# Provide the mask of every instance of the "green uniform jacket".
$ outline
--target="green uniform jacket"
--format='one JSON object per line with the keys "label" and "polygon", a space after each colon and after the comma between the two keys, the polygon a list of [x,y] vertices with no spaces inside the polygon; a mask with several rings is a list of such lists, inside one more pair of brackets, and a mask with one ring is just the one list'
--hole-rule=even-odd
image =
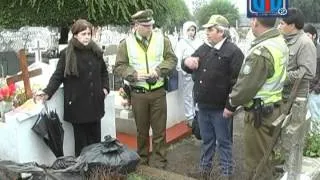
{"label": "green uniform jacket", "polygon": [[[233,87],[231,94],[229,96],[229,101],[232,106],[236,106],[243,105],[248,103],[252,100],[268,78],[272,77],[274,73],[274,65],[273,67],[274,60],[271,54],[268,49],[264,47],[260,47],[247,56],[243,65],[241,69],[236,83]],[[261,36],[256,38],[252,43],[251,48],[257,45],[263,41],[267,39],[275,37],[281,35],[277,29],[272,29],[267,31]],[[258,52],[255,51],[258,50]],[[228,109],[231,110],[233,109]]]}
{"label": "green uniform jacket", "polygon": [[[133,78],[136,76],[133,74],[137,73],[135,69],[131,66],[130,67],[129,61],[126,42],[125,40],[122,40],[119,45],[117,52],[116,58],[115,69],[115,73],[124,78],[128,81],[133,82],[137,79]],[[172,46],[170,40],[166,37],[164,37],[164,49],[163,56],[164,60],[159,65],[156,69],[156,72],[157,70],[159,76],[164,77],[168,75],[171,71],[172,69],[176,67],[177,62],[177,58],[172,48]],[[141,40],[136,40],[139,41],[137,42],[142,44]]]}

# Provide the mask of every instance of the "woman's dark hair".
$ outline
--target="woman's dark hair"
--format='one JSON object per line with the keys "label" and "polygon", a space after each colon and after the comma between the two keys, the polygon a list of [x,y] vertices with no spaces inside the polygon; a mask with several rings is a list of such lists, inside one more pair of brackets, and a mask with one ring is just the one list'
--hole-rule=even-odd
{"label": "woman's dark hair", "polygon": [[316,28],[310,24],[306,24],[308,25],[305,25],[303,29],[305,31],[303,32],[310,33],[313,37],[315,34],[315,38],[314,41],[317,42],[318,38],[318,34]]}
{"label": "woman's dark hair", "polygon": [[75,21],[71,28],[71,31],[73,35],[77,35],[78,33],[87,29],[88,27],[92,33],[93,25],[91,23],[86,20],[82,19],[79,19]]}

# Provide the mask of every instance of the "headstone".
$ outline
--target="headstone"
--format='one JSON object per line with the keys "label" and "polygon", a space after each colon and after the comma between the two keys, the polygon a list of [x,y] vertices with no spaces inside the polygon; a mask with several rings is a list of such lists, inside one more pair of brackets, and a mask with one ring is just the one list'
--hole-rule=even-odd
{"label": "headstone", "polygon": [[35,53],[35,63],[39,63],[42,62],[42,52],[46,51],[46,48],[44,46],[40,46],[40,41],[38,40],[36,41],[36,45],[35,47],[31,47],[29,51],[29,52],[34,53]]}
{"label": "headstone", "polygon": [[[29,49],[37,47],[37,41],[39,41],[39,46],[46,49],[42,53],[43,62],[47,62],[48,58],[52,58],[57,57],[58,53],[58,42],[60,35],[57,28],[49,27],[23,27],[18,30],[12,30],[4,29],[0,30],[0,52],[7,52],[12,51],[16,52],[21,49]],[[34,60],[31,56],[28,60],[30,65]],[[39,59],[39,55],[37,55],[37,60]]]}
{"label": "headstone", "polygon": [[[0,123],[0,160],[10,160],[18,163],[35,162],[49,166],[56,160],[56,158],[50,149],[39,136],[32,131],[31,128],[36,121],[39,113],[43,110],[43,106],[39,104],[35,104],[29,99],[29,103],[12,111],[5,114],[6,123]],[[59,88],[52,98],[47,103],[50,110],[56,110],[62,123],[64,131],[64,156],[74,156],[74,141],[73,128],[71,124],[63,120],[63,88]],[[114,93],[112,92],[105,98],[105,115],[101,121],[101,141],[106,135],[110,135],[115,138],[116,137],[114,105]]]}
{"label": "headstone", "polygon": [[[131,109],[126,108],[121,105],[121,98],[118,93],[116,93],[115,100],[115,108],[116,126],[117,132],[120,132],[128,134],[135,135],[137,131],[136,129],[136,125],[134,119]],[[173,91],[169,93],[168,92],[166,97],[167,101],[167,128],[169,128],[185,120],[184,111],[183,106],[180,105],[182,101],[182,99],[181,92],[177,91]]]}
{"label": "headstone", "polygon": [[6,77],[8,75],[13,75],[18,73],[20,69],[19,68],[19,60],[15,51],[2,51],[4,52],[0,52],[0,66],[1,64],[2,68],[0,68],[0,74],[5,76],[3,77]]}

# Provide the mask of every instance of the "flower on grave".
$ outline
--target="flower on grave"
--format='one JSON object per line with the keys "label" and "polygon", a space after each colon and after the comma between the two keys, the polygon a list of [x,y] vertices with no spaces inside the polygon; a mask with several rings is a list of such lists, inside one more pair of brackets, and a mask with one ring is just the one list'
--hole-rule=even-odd
{"label": "flower on grave", "polygon": [[[22,85],[22,87],[18,85],[16,88],[16,90],[15,97],[13,101],[13,105],[14,107],[18,107],[22,105],[27,101],[30,99],[26,96],[24,87]],[[43,87],[43,86],[39,84],[31,84],[31,89],[33,94],[34,94],[38,91],[44,88]]]}
{"label": "flower on grave", "polygon": [[16,91],[16,87],[14,83],[13,83],[9,85],[3,85],[0,89],[0,101],[3,101],[12,102],[15,96]]}

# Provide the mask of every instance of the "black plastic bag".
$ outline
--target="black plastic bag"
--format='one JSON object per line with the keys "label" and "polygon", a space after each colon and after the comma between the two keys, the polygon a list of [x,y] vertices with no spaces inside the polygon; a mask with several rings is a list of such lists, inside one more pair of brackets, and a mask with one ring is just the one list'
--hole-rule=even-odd
{"label": "black plastic bag", "polygon": [[45,166],[41,166],[34,162],[26,163],[16,163],[12,161],[0,161],[0,179],[3,180],[11,180],[15,179],[24,180],[81,180],[85,179],[83,175],[82,176],[80,172],[76,172],[68,171],[66,172],[58,170],[54,170],[49,168]]}
{"label": "black plastic bag", "polygon": [[57,170],[61,169],[65,169],[75,165],[77,162],[75,157],[73,156],[65,156],[57,158],[53,164],[52,163],[51,169]]}
{"label": "black plastic bag", "polygon": [[[108,135],[104,137],[105,141],[98,143],[90,145],[84,148],[81,153],[77,160],[82,165],[81,169],[86,169],[95,168],[99,166],[109,169],[111,172],[116,171],[117,173],[126,174],[135,171],[140,159],[139,155],[134,151],[129,149],[123,145],[117,140]],[[87,168],[83,167],[87,165]]]}
{"label": "black plastic bag", "polygon": [[201,140],[201,137],[199,123],[198,112],[196,112],[196,114],[195,118],[192,123],[192,134],[199,140]]}

